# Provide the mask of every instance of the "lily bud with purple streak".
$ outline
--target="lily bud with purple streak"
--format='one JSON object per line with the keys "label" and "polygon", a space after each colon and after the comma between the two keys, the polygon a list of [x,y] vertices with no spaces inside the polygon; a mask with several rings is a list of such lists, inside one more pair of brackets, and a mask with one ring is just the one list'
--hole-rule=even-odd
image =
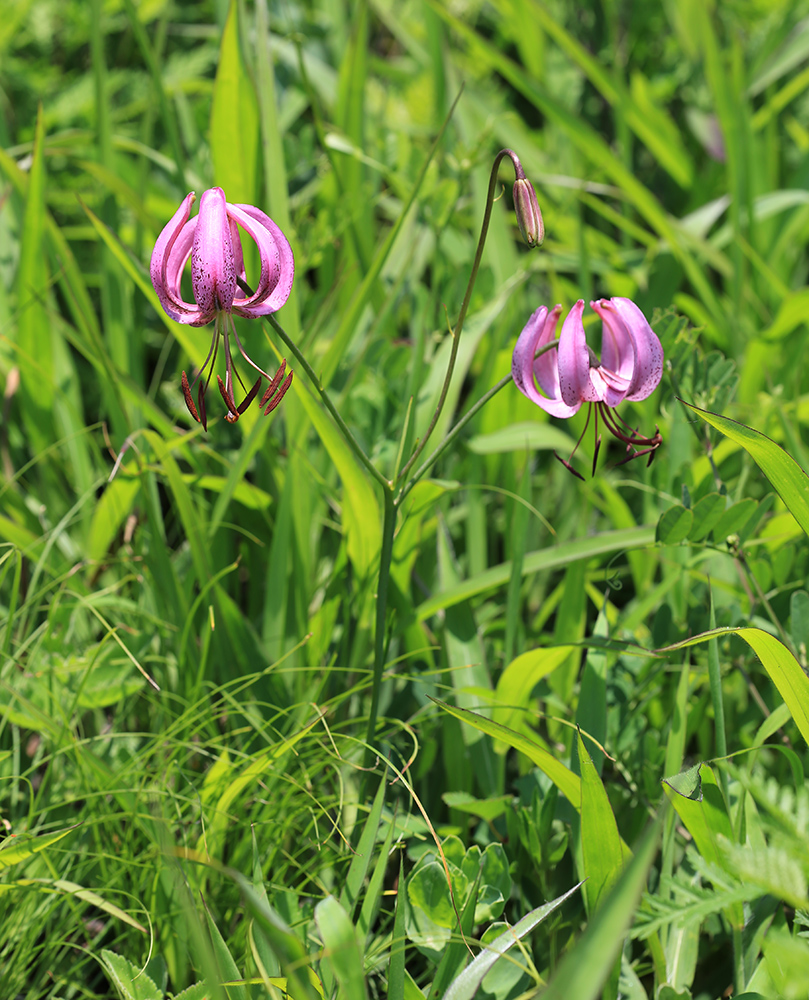
{"label": "lily bud with purple streak", "polygon": [[533,185],[527,177],[518,177],[513,186],[513,197],[516,216],[521,235],[526,244],[530,247],[540,246],[544,240],[544,225],[541,212]]}

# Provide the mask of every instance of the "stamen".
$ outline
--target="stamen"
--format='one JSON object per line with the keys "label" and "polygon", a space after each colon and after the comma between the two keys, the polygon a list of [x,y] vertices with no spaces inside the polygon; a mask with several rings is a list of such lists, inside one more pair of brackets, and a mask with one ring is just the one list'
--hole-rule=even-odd
{"label": "stamen", "polygon": [[270,403],[264,413],[265,416],[269,415],[280,403],[291,385],[293,378],[293,371],[290,371],[281,387],[280,388],[277,395]]}
{"label": "stamen", "polygon": [[259,405],[263,407],[274,393],[281,381],[284,375],[286,364],[286,359],[283,359],[281,364],[275,376],[270,380],[270,384],[263,396]]}
{"label": "stamen", "polygon": [[258,378],[243,401],[237,408],[239,414],[242,415],[247,409],[259,390],[261,383],[261,378]]}
{"label": "stamen", "polygon": [[219,375],[217,375],[218,386],[221,395],[227,407],[230,412],[231,422],[235,422],[238,418],[239,412],[232,397],[228,392],[226,386]]}
{"label": "stamen", "polygon": [[201,422],[196,408],[194,404],[186,373],[183,369],[181,383],[182,390],[188,410],[196,422]]}
{"label": "stamen", "polygon": [[558,453],[554,451],[553,453],[555,458],[561,462],[572,474],[581,480],[585,481],[584,477],[575,469],[574,469],[570,463],[561,457]]}
{"label": "stamen", "polygon": [[198,390],[198,401],[201,418],[201,422],[205,431],[207,432],[207,418],[205,404],[205,392],[207,388],[207,384],[200,383]]}

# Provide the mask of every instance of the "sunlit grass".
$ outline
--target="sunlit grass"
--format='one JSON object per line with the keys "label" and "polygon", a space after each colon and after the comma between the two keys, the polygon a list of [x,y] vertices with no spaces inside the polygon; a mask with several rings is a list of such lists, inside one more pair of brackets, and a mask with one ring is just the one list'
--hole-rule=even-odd
{"label": "sunlit grass", "polygon": [[[107,997],[146,963],[158,997],[206,979],[205,996],[264,996],[286,976],[294,999],[317,995],[301,968],[310,964],[327,996],[440,997],[494,919],[517,920],[589,876],[590,882],[539,925],[483,987],[495,1000],[510,1000],[544,980],[588,996],[651,996],[667,984],[678,996],[801,995],[806,895],[802,701],[782,703],[772,669],[731,636],[657,657],[650,653],[718,625],[769,631],[805,670],[809,630],[806,536],[747,451],[680,406],[677,397],[765,432],[806,469],[806,246],[809,239],[807,37],[795,5],[729,6],[495,3],[246,4],[238,26],[224,3],[64,3],[15,3],[0,28],[0,370],[5,388],[0,419],[0,900],[0,980],[4,997]],[[147,273],[153,241],[188,191],[222,185],[230,201],[259,205],[285,230],[296,256],[294,293],[277,316],[382,479],[405,467],[434,415],[479,234],[492,158],[504,145],[516,150],[539,195],[547,236],[541,250],[520,241],[505,167],[444,410],[422,459],[509,370],[514,339],[537,306],[614,296],[633,297],[661,335],[668,364],[658,393],[621,411],[633,427],[659,427],[664,441],[649,468],[603,441],[595,478],[589,434],[573,459],[582,483],[561,466],[584,427],[584,415],[552,422],[508,384],[474,416],[408,497],[396,523],[384,632],[375,629],[385,499],[379,484],[345,444],[301,366],[281,407],[266,419],[249,411],[231,426],[211,404],[207,435],[186,413],[179,375],[204,361],[210,332],[177,325],[160,310]],[[733,761],[701,769],[702,794],[663,818],[658,848],[644,829],[668,798],[661,781],[726,749]],[[262,368],[292,357],[271,326],[236,319],[239,337]],[[599,960],[582,964],[574,942],[585,929]],[[478,850],[487,853],[476,906],[464,894],[477,876]],[[422,941],[428,919],[442,927],[439,950]],[[615,860],[641,859],[616,882]],[[576,724],[594,764],[578,760]],[[593,887],[606,871],[610,897]]]}

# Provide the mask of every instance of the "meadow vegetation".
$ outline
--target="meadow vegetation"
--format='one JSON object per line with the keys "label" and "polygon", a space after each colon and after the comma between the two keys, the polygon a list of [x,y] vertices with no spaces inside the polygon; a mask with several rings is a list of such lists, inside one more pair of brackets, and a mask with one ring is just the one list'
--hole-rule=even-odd
{"label": "meadow vegetation", "polygon": [[[802,998],[809,968],[809,678],[809,445],[809,377],[802,368],[809,330],[809,5],[803,0],[580,0],[5,0],[0,21],[0,812],[0,994],[4,1000],[223,998],[446,1000]],[[179,381],[204,362],[212,330],[177,324],[162,311],[148,274],[153,244],[186,195],[216,186],[233,202],[260,206],[284,231],[296,256],[292,295],[271,321],[235,317],[240,342],[263,369],[296,369],[283,403],[266,417],[251,407],[233,424],[213,385],[205,429],[188,414]],[[605,436],[595,458],[590,429],[565,468],[588,414],[552,420],[509,380],[514,342],[536,308],[618,296],[634,299],[662,341],[666,366],[657,392],[620,408],[629,426],[663,437],[648,465]],[[496,153],[513,148],[538,194],[546,231],[542,247],[525,246],[513,211],[511,162],[502,161],[478,275],[464,308]],[[584,325],[597,352],[602,324],[588,308]],[[248,278],[259,257],[245,245]]]}

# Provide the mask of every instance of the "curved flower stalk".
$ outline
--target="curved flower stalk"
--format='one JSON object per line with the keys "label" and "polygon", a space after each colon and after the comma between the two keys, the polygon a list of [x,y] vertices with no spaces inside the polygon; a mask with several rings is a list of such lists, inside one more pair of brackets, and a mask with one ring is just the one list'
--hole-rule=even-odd
{"label": "curved flower stalk", "polygon": [[[616,297],[589,303],[603,321],[602,356],[600,360],[586,343],[582,319],[584,303],[581,299],[573,306],[563,324],[558,343],[554,339],[561,308],[558,304],[551,311],[543,305],[532,315],[519,337],[512,357],[512,377],[519,390],[552,416],[566,418],[575,414],[585,402],[590,404],[587,423],[571,455],[571,460],[589,425],[591,413],[595,413],[594,471],[601,441],[598,428],[599,416],[611,434],[626,445],[627,455],[622,463],[649,454],[649,465],[662,441],[658,428],[652,437],[643,436],[624,422],[614,409],[624,400],[639,401],[648,397],[660,383],[663,369],[663,350],[658,338],[636,304],[627,298]],[[568,469],[581,478],[567,460],[559,459]],[[555,342],[557,349],[536,353]]]}
{"label": "curved flower stalk", "polygon": [[[189,412],[207,430],[205,395],[214,370],[220,336],[224,342],[226,376],[224,381],[217,375],[219,389],[228,410],[225,420],[236,422],[260,391],[262,376],[270,383],[259,404],[268,415],[280,402],[292,382],[292,371],[285,375],[285,360],[273,377],[262,369],[246,354],[233,323],[233,313],[253,319],[275,312],[288,300],[294,276],[294,260],[290,245],[278,226],[263,212],[251,205],[227,203],[222,188],[206,190],[201,196],[199,214],[193,219],[188,218],[196,194],[189,193],[158,238],[151,257],[150,276],[163,308],[173,320],[193,326],[204,326],[213,320],[215,324],[210,350],[193,383],[189,385],[186,371],[182,373],[182,389]],[[256,291],[251,293],[247,287],[239,226],[255,241],[260,254],[260,275]],[[231,334],[244,360],[260,375],[248,391],[234,367],[230,341]],[[183,300],[180,288],[183,270],[191,258],[193,304]],[[245,392],[245,398],[237,406],[234,389],[234,377]],[[197,407],[194,402],[193,389],[198,384]]]}

